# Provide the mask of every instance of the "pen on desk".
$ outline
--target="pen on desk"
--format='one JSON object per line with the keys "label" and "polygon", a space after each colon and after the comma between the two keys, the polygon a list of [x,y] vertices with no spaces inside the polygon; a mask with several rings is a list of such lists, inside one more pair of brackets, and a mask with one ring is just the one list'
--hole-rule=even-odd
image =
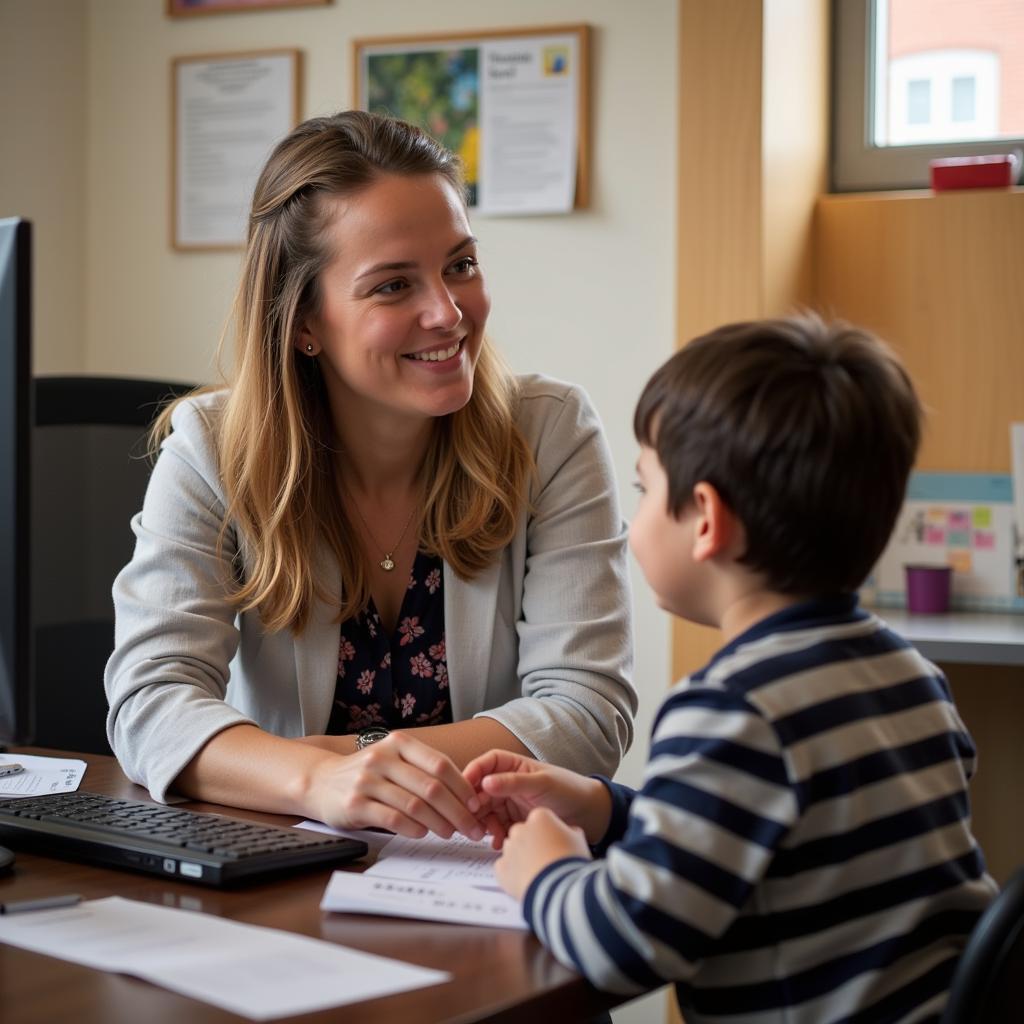
{"label": "pen on desk", "polygon": [[4,915],[65,907],[76,905],[81,901],[82,897],[78,893],[38,899],[0,903],[0,915]]}
{"label": "pen on desk", "polygon": [[0,765],[0,777],[18,774],[25,771],[24,766],[18,763],[9,763]]}

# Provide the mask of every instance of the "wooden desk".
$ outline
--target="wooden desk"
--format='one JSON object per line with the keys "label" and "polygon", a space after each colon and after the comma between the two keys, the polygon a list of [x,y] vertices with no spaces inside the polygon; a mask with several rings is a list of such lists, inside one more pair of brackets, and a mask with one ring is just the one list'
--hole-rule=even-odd
{"label": "wooden desk", "polygon": [[[319,911],[318,905],[332,869],[311,870],[274,882],[221,891],[158,877],[71,863],[18,851],[13,873],[0,879],[0,902],[76,892],[88,899],[115,895],[171,907],[200,911],[247,923],[278,928],[453,974],[451,983],[287,1019],[320,1024],[328,1022],[439,1022],[583,1020],[622,1001],[596,992],[582,977],[563,967],[529,933]],[[7,1024],[49,1024],[71,1020],[79,1024],[181,1024],[221,1024],[245,1019],[131,977],[94,970],[0,944],[0,1018]],[[147,791],[127,781],[113,757],[60,754],[83,757],[89,764],[81,789],[136,799],[148,799]],[[230,809],[231,815],[278,824],[294,824],[298,819]],[[197,810],[225,810],[199,803],[184,805]],[[26,749],[27,753],[58,754],[54,751]]]}

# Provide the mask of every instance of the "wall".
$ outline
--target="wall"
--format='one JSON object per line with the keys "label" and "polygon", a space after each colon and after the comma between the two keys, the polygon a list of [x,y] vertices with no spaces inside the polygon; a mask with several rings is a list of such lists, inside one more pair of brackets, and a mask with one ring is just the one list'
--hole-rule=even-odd
{"label": "wall", "polygon": [[34,225],[34,272],[37,283],[33,305],[36,373],[77,372],[84,367],[85,300],[84,279],[86,171],[85,144],[88,110],[84,85],[86,78],[87,6],[79,0],[0,0],[0,217],[19,216],[31,219]]}

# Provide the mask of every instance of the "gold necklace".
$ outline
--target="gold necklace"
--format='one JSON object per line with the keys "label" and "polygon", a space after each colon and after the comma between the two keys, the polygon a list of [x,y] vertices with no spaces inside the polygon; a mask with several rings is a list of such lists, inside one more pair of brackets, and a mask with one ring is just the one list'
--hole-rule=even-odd
{"label": "gold necklace", "polygon": [[411,523],[416,512],[415,506],[407,519],[398,538],[388,551],[377,539],[354,499],[349,495],[351,503],[374,544],[383,551],[384,556],[377,564],[386,572],[394,571],[395,565],[393,555],[400,545]]}

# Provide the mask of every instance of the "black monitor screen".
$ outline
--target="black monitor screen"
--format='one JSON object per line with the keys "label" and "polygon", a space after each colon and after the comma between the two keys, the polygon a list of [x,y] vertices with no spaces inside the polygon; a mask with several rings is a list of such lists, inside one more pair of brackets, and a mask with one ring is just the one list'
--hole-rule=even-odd
{"label": "black monitor screen", "polygon": [[0,740],[22,742],[32,740],[31,664],[31,629],[29,619],[29,449],[31,429],[31,224],[22,219],[0,219]]}

